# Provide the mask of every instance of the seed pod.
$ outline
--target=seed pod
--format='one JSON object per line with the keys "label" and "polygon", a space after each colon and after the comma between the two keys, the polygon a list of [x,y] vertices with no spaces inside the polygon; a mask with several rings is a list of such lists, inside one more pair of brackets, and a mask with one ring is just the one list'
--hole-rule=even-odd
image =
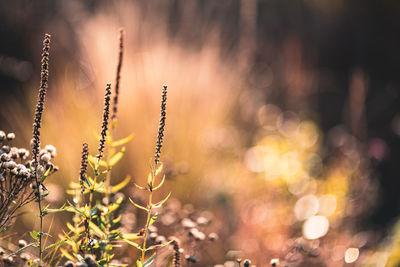
{"label": "seed pod", "polygon": [[243,266],[246,267],[250,267],[251,261],[249,259],[245,259],[243,263]]}
{"label": "seed pod", "polygon": [[7,137],[6,136],[5,132],[0,130],[0,142],[5,141],[3,140]]}

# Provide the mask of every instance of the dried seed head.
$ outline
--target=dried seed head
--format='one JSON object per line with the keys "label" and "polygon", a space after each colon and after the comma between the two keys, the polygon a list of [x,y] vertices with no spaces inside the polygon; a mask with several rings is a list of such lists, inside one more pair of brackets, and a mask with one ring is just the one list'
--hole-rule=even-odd
{"label": "dried seed head", "polygon": [[161,153],[161,149],[163,144],[163,140],[165,127],[166,115],[166,111],[167,91],[167,85],[164,85],[162,90],[161,103],[160,121],[159,124],[158,134],[156,146],[155,159],[155,169],[156,169],[158,164]]}
{"label": "dried seed head", "polygon": [[151,224],[148,228],[148,231],[152,233],[157,233],[158,232],[158,228],[156,226],[152,225]]}
{"label": "dried seed head", "polygon": [[187,262],[194,263],[196,263],[198,260],[197,256],[191,255],[186,255],[185,257]]}
{"label": "dried seed head", "polygon": [[87,254],[89,255],[85,255],[84,261],[89,265],[96,263],[95,259],[93,255]]}
{"label": "dried seed head", "polygon": [[102,158],[105,145],[105,141],[107,133],[108,127],[109,112],[110,106],[111,85],[111,84],[109,82],[106,87],[105,97],[104,102],[104,109],[102,125],[101,137],[99,141],[99,149],[98,147],[99,154],[96,156],[100,162],[101,157]]}
{"label": "dried seed head", "polygon": [[252,262],[248,259],[245,259],[243,263],[243,266],[246,267],[250,267],[251,263]]}
{"label": "dried seed head", "polygon": [[26,241],[22,239],[18,241],[18,245],[20,248],[24,247],[28,245],[27,241]]}
{"label": "dried seed head", "polygon": [[3,145],[1,149],[6,153],[9,153],[10,151],[10,147],[6,145],[4,145],[4,147]]}
{"label": "dried seed head", "polygon": [[165,236],[160,235],[158,236],[157,237],[155,241],[156,244],[162,244],[166,242],[166,240]]}
{"label": "dried seed head", "polygon": [[277,259],[272,259],[270,262],[270,263],[272,267],[275,267],[279,265],[279,259],[275,258]]}
{"label": "dried seed head", "polygon": [[42,161],[45,163],[48,163],[50,161],[51,157],[52,156],[48,153],[46,153],[42,155],[40,159]]}
{"label": "dried seed head", "polygon": [[25,159],[28,155],[29,157],[29,151],[25,150],[27,149],[22,148],[20,149],[18,149],[18,154],[20,159]]}
{"label": "dried seed head", "polygon": [[47,145],[46,144],[45,149],[49,154],[50,152],[50,154],[52,158],[56,157],[56,148],[52,145]]}
{"label": "dried seed head", "polygon": [[30,259],[30,255],[26,253],[22,253],[20,256],[20,258],[24,261],[29,261]]}
{"label": "dried seed head", "polygon": [[151,233],[150,232],[149,239],[154,242],[155,242],[158,236],[159,235],[155,232]]}
{"label": "dried seed head", "polygon": [[10,141],[15,139],[15,134],[13,133],[8,133],[7,136],[7,140]]}
{"label": "dried seed head", "polygon": [[75,266],[74,262],[73,262],[70,260],[64,263],[64,267],[74,267]]}
{"label": "dried seed head", "polygon": [[196,223],[195,223],[191,220],[187,218],[185,218],[181,221],[181,225],[186,229],[190,229],[193,228],[197,226]]}
{"label": "dried seed head", "polygon": [[0,130],[0,142],[5,141],[3,140],[7,137],[6,136],[5,132]]}
{"label": "dried seed head", "polygon": [[218,239],[218,235],[215,233],[211,233],[208,235],[208,239],[213,242],[214,241]]}
{"label": "dried seed head", "polygon": [[197,218],[196,222],[199,226],[203,226],[208,224],[209,222],[210,221],[206,218],[204,217],[201,217]]}
{"label": "dried seed head", "polygon": [[116,119],[117,115],[118,107],[118,103],[119,91],[121,76],[121,71],[123,59],[124,45],[124,30],[122,27],[119,32],[119,52],[118,63],[116,72],[115,89],[115,93],[113,101],[113,109],[112,120]]}

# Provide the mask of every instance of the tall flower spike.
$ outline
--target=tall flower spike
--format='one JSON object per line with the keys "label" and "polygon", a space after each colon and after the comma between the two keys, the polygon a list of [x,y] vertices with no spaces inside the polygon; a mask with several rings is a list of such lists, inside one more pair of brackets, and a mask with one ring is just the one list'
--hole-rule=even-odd
{"label": "tall flower spike", "polygon": [[158,134],[156,145],[155,160],[155,168],[153,169],[156,169],[159,162],[159,160],[163,143],[164,131],[165,127],[166,115],[166,111],[167,91],[167,85],[163,85],[161,101],[161,106],[160,121],[159,125]]}
{"label": "tall flower spike", "polygon": [[106,138],[108,127],[109,113],[110,105],[111,85],[109,82],[106,87],[106,91],[104,101],[104,109],[102,125],[101,137],[99,141],[99,146],[98,151],[99,149],[99,154],[96,156],[99,161],[102,158],[105,145]]}
{"label": "tall flower spike", "polygon": [[41,125],[42,115],[44,108],[45,97],[47,92],[48,82],[48,68],[49,58],[50,40],[51,36],[49,34],[45,34],[43,42],[43,46],[41,64],[41,76],[40,87],[38,97],[38,101],[36,106],[33,127],[32,152],[33,160],[33,166],[35,171],[34,175],[38,184],[38,178],[36,173],[38,162],[38,156],[40,148],[40,131]]}
{"label": "tall flower spike", "polygon": [[119,32],[119,53],[117,69],[116,73],[115,88],[115,94],[113,100],[113,112],[111,120],[112,119],[113,120],[117,117],[118,105],[119,90],[120,84],[121,74],[121,70],[123,61],[124,43],[124,30],[122,27]]}
{"label": "tall flower spike", "polygon": [[84,201],[84,183],[86,179],[86,175],[88,163],[88,144],[84,142],[82,150],[81,162],[80,173],[80,178],[79,176],[81,187],[82,201]]}

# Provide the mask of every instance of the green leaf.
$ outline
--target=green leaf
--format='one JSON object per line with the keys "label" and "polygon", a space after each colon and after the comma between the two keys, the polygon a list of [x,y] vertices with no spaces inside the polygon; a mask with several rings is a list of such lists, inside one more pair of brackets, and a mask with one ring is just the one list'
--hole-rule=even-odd
{"label": "green leaf", "polygon": [[112,147],[116,147],[121,146],[129,142],[133,139],[134,135],[133,133],[128,136],[122,139],[115,141],[114,140],[111,144]]}
{"label": "green leaf", "polygon": [[61,254],[66,258],[72,261],[75,261],[75,258],[64,249],[62,248],[60,248]]}
{"label": "green leaf", "polygon": [[93,164],[95,166],[97,166],[98,163],[100,165],[98,166],[107,167],[109,166],[107,164],[106,161],[102,160],[101,159],[99,163],[98,158],[94,157],[91,155],[89,155],[88,158],[89,162]]}
{"label": "green leaf", "polygon": [[150,266],[154,261],[156,254],[156,252],[154,252],[152,256],[143,263],[143,267]]}
{"label": "green leaf", "polygon": [[112,167],[121,160],[124,154],[125,150],[125,148],[122,148],[121,151],[118,152],[114,154],[108,163],[110,164],[108,165]]}
{"label": "green leaf", "polygon": [[165,180],[165,175],[164,175],[160,183],[160,184],[153,188],[153,192],[154,191],[160,188],[163,184]]}
{"label": "green leaf", "polygon": [[155,176],[156,176],[161,172],[163,168],[163,164],[161,162],[160,164],[156,171],[155,172]]}
{"label": "green leaf", "polygon": [[129,177],[131,176],[127,176],[122,182],[114,186],[112,186],[111,191],[113,193],[117,192],[124,188],[129,182],[131,178]]}
{"label": "green leaf", "polygon": [[155,213],[151,218],[149,224],[149,226],[153,224],[156,220],[158,216],[158,213]]}
{"label": "green leaf", "polygon": [[41,235],[37,232],[33,230],[33,231],[30,232],[31,237],[36,240],[39,241],[39,236]]}
{"label": "green leaf", "polygon": [[136,187],[141,190],[147,190],[147,188],[140,186],[135,183],[134,182],[135,187]]}
{"label": "green leaf", "polygon": [[121,239],[123,240],[128,244],[135,247],[136,248],[141,251],[143,250],[140,246],[140,245],[127,239],[123,238]]}
{"label": "green leaf", "polygon": [[126,233],[122,235],[122,239],[132,240],[133,239],[138,239],[142,237],[143,236],[138,235],[140,234],[134,233]]}
{"label": "green leaf", "polygon": [[91,221],[89,221],[89,228],[90,228],[97,234],[101,237],[101,236],[105,236],[105,233],[95,224]]}
{"label": "green leaf", "polygon": [[66,202],[70,205],[67,209],[66,207],[66,211],[75,212],[85,217],[87,217],[84,212],[83,212],[78,209],[68,201]]}
{"label": "green leaf", "polygon": [[140,205],[135,203],[131,198],[129,198],[130,202],[136,207],[143,210],[148,211],[148,209]]}
{"label": "green leaf", "polygon": [[98,207],[96,204],[90,211],[90,216],[94,216],[97,212],[98,211]]}
{"label": "green leaf", "polygon": [[50,170],[53,168],[48,168],[42,177],[40,181],[40,183],[43,183],[48,176],[50,172]]}
{"label": "green leaf", "polygon": [[147,251],[160,248],[164,247],[168,245],[174,241],[175,240],[171,240],[167,242],[162,244],[156,245],[151,246],[146,249],[146,251]]}
{"label": "green leaf", "polygon": [[29,247],[36,246],[38,246],[38,243],[36,242],[32,242],[34,243],[31,243],[17,250],[9,255],[7,256],[9,257],[15,255]]}
{"label": "green leaf", "polygon": [[153,205],[154,208],[158,208],[160,207],[167,201],[171,194],[171,192],[167,195],[168,196],[156,204]]}
{"label": "green leaf", "polygon": [[67,241],[69,240],[67,239],[63,239],[65,240],[61,240],[51,245],[47,246],[44,250],[47,250],[62,244],[66,242]]}

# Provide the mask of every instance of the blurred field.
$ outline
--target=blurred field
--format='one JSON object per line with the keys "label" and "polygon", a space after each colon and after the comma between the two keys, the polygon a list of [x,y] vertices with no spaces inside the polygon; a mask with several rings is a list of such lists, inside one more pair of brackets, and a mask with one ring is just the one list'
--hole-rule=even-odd
{"label": "blurred field", "polygon": [[[335,52],[321,56],[322,45],[313,51],[306,45],[324,37],[318,28],[308,41],[307,29],[313,22],[305,22],[308,12],[315,18],[325,15],[324,26],[352,12],[354,7],[341,1],[335,4],[324,1],[302,1],[298,3],[240,0],[234,1],[112,1],[99,4],[75,1],[58,1],[48,9],[57,10],[43,30],[52,34],[50,61],[50,84],[43,121],[42,143],[57,146],[56,163],[61,169],[46,182],[51,193],[48,200],[53,208],[60,207],[68,197],[64,191],[70,183],[78,180],[81,144],[88,141],[91,154],[95,154],[98,143],[92,132],[100,132],[104,90],[107,82],[114,83],[118,49],[118,29],[125,27],[126,38],[120,97],[117,138],[135,133],[121,164],[113,172],[113,184],[118,184],[128,173],[137,184],[145,180],[156,142],[161,85],[169,84],[165,146],[161,158],[165,165],[167,181],[162,193],[171,192],[179,211],[197,216],[206,214],[213,219],[207,231],[219,233],[219,240],[199,247],[188,244],[184,251],[199,256],[198,263],[182,266],[237,266],[236,258],[249,258],[255,266],[270,266],[271,259],[279,259],[281,266],[400,266],[398,215],[400,205],[396,190],[387,189],[397,177],[398,141],[398,78],[374,76],[375,64],[335,60]],[[39,79],[39,59],[31,63],[32,76],[24,81],[19,80],[14,90],[2,88],[1,129],[19,134],[16,143],[27,147],[31,136],[32,120]],[[34,204],[26,207],[12,229],[25,238],[29,238],[29,230],[39,222],[33,214]],[[65,230],[65,221],[72,218],[66,213],[47,220],[46,224],[55,236]],[[134,214],[131,227],[137,232],[143,219],[140,212],[127,207],[127,213]],[[282,21],[291,15],[303,23],[286,29]],[[31,51],[39,51],[41,34],[29,38]],[[130,185],[124,192],[129,196],[143,200],[143,195]],[[166,235],[176,235],[176,227],[159,225]],[[2,241],[3,246],[16,241],[17,237]],[[338,64],[332,67],[325,64],[330,58]],[[388,4],[395,15],[398,4]],[[122,255],[132,257],[135,253],[133,249]],[[29,8],[40,10],[40,4]],[[275,16],[274,25],[269,16]],[[288,14],[282,13],[289,6]]]}

